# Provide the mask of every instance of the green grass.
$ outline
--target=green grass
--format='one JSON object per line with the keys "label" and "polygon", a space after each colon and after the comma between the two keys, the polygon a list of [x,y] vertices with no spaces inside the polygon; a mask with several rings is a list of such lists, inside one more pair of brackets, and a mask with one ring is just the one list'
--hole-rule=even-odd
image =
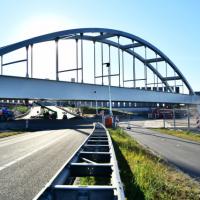
{"label": "green grass", "polygon": [[[86,114],[96,114],[96,108],[95,107],[91,107],[83,106],[85,107],[81,107],[83,113]],[[130,113],[126,112],[120,111],[114,109],[112,111],[114,116],[115,115],[125,115],[126,113],[126,115]],[[102,109],[103,110],[108,113],[109,113],[109,108],[103,107],[99,107],[97,108],[98,110],[99,113]]]}
{"label": "green grass", "polygon": [[16,111],[14,110],[21,112],[22,114],[27,112],[29,108],[27,107],[29,106],[21,105],[11,105],[7,107],[9,108],[7,109],[13,110],[11,111]]}
{"label": "green grass", "polygon": [[0,132],[0,138],[8,137],[11,136],[23,133],[21,132]]}
{"label": "green grass", "polygon": [[80,185],[110,185],[110,178],[98,177],[94,177],[90,176],[88,177],[80,177],[79,182],[80,180]]}
{"label": "green grass", "polygon": [[13,108],[23,114],[27,112],[29,108],[26,106],[17,106]]}
{"label": "green grass", "polygon": [[183,200],[187,199],[194,200],[200,200],[200,184],[197,183],[183,174],[168,166],[159,158],[153,155],[148,151],[141,146],[132,138],[123,131],[119,129],[115,130],[109,129],[112,138],[120,170],[121,179],[124,184],[125,188],[125,193],[128,200],[140,200],[144,199],[151,200]]}
{"label": "green grass", "polygon": [[158,132],[167,134],[175,136],[180,138],[187,139],[193,141],[195,141],[200,142],[200,134],[197,134],[191,131],[189,131],[175,130],[163,128],[155,128],[151,130],[159,131]]}

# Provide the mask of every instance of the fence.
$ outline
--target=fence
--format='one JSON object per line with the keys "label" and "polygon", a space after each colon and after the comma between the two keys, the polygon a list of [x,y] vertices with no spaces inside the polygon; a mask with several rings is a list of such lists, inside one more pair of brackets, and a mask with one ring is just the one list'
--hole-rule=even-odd
{"label": "fence", "polygon": [[173,108],[172,111],[172,115],[169,119],[168,117],[164,115],[163,118],[163,127],[167,128],[180,129],[185,130],[189,130],[200,131],[200,115],[196,106],[187,106],[185,107],[180,109],[176,108]]}

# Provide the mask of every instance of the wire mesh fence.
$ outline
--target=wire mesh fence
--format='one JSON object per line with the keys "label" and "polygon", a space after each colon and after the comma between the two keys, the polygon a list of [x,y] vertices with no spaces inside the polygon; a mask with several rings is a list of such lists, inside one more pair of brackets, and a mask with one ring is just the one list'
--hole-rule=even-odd
{"label": "wire mesh fence", "polygon": [[171,111],[171,115],[170,117],[163,115],[163,127],[165,128],[169,128],[187,130],[191,130],[200,131],[200,115],[198,111],[198,107],[196,106],[186,106],[186,107],[179,109],[181,108],[173,108]]}

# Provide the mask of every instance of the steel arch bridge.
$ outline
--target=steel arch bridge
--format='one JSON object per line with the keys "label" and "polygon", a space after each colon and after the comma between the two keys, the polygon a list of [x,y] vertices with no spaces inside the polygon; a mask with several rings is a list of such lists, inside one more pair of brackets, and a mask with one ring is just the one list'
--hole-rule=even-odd
{"label": "steel arch bridge", "polygon": [[[199,101],[188,81],[174,63],[161,51],[153,45],[141,38],[129,33],[112,29],[98,28],[81,28],[61,31],[47,34],[2,47],[0,48],[1,64],[1,74],[0,81],[3,93],[0,98],[30,98],[34,99],[38,98],[67,99],[75,99],[93,100],[97,99],[106,100],[108,99],[107,95],[104,90],[106,86],[105,81],[108,77],[117,79],[117,85],[111,89],[114,100],[118,101],[122,100],[127,101],[139,101],[183,103],[197,103]],[[36,44],[55,41],[55,77],[54,81],[33,78],[33,49]],[[61,41],[66,41],[69,40],[75,40],[75,67],[68,69],[60,70],[59,61],[59,45]],[[84,63],[84,41],[90,41],[93,46],[91,59],[93,60],[92,72],[93,72],[92,83],[88,84],[84,79],[85,68]],[[4,73],[5,66],[17,64],[15,63],[25,63],[26,73],[25,78],[7,76]],[[8,54],[23,48],[25,49],[25,59],[4,62],[4,57]],[[60,73],[75,72],[75,77],[72,82],[67,82],[60,81]],[[131,56],[131,71],[129,67],[128,76],[125,72],[126,68],[125,61],[125,55]],[[56,91],[54,95],[41,95],[45,91],[51,88]],[[112,64],[113,60],[111,53],[111,48],[117,50],[115,57],[116,65]],[[100,65],[97,64],[97,48],[99,46],[101,57]],[[104,66],[109,64],[111,71],[115,68],[116,73],[107,73]],[[62,91],[71,92],[73,95],[64,95],[58,94],[59,86]],[[180,94],[180,86],[187,89],[187,94]],[[138,68],[143,71],[143,77],[138,78],[137,73]],[[98,97],[94,97],[93,91],[98,92]],[[108,54],[105,60],[105,50]],[[20,84],[20,87],[16,87],[16,84]],[[14,92],[14,87],[17,91],[18,93]],[[123,96],[116,94],[120,92]],[[100,75],[96,73],[100,70]],[[85,94],[81,91],[85,89]],[[171,74],[167,73],[171,70]],[[162,72],[165,68],[165,73]],[[128,82],[128,87],[125,86]],[[136,65],[140,63],[139,67]],[[141,62],[143,66],[141,69]],[[42,88],[44,90],[38,91]]]}

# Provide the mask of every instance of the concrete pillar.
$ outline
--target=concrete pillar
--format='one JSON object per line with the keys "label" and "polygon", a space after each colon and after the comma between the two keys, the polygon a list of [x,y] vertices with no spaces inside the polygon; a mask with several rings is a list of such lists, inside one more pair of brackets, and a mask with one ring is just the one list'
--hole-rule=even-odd
{"label": "concrete pillar", "polygon": [[129,106],[129,102],[125,102],[125,108],[128,108]]}
{"label": "concrete pillar", "polygon": [[114,103],[113,107],[116,108],[118,107],[118,102],[112,102]]}
{"label": "concrete pillar", "polygon": [[125,107],[123,106],[123,102],[120,102],[120,108],[121,108]]}
{"label": "concrete pillar", "polygon": [[103,107],[107,107],[107,101],[104,101],[103,103]]}
{"label": "concrete pillar", "polygon": [[187,105],[187,110],[188,124],[188,131],[190,131],[190,114],[189,105]]}

